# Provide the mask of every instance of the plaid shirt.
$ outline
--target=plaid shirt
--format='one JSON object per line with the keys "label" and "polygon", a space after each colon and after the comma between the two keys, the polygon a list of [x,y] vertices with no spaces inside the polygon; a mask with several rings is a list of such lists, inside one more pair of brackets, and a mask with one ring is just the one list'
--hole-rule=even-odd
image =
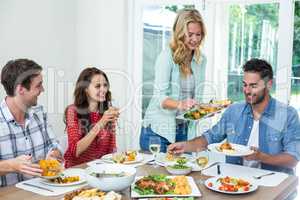
{"label": "plaid shirt", "polygon": [[[14,158],[21,155],[27,155],[31,154],[34,162],[35,162],[46,157],[48,152],[54,148],[58,148],[58,144],[52,131],[48,123],[47,114],[43,110],[43,106],[36,106],[31,108],[26,112],[25,117],[25,127],[23,127],[16,122],[7,105],[5,99],[0,103],[0,160],[6,160]],[[1,176],[0,181],[0,185],[1,187],[14,184],[29,178],[29,177],[19,173],[8,173],[8,174]]]}

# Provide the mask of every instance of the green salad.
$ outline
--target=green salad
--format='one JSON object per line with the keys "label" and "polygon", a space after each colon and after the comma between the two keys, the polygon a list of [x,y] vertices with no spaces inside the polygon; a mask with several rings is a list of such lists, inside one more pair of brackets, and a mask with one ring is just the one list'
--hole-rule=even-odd
{"label": "green salad", "polygon": [[186,158],[182,158],[177,160],[176,164],[175,164],[171,166],[170,167],[174,169],[186,169],[191,168],[189,166],[185,165],[187,162]]}

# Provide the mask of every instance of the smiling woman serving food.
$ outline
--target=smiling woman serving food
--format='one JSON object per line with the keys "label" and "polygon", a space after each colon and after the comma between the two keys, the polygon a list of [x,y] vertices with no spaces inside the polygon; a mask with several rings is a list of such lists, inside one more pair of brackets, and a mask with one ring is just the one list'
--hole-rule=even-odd
{"label": "smiling woman serving food", "polygon": [[167,146],[171,143],[177,141],[187,141],[188,134],[194,134],[188,130],[188,123],[183,120],[176,120],[176,117],[192,107],[198,102],[202,101],[203,85],[205,75],[206,57],[201,53],[200,48],[203,43],[206,33],[204,23],[200,14],[196,9],[185,9],[178,12],[173,28],[173,33],[169,48],[161,52],[156,61],[155,68],[155,75],[153,96],[146,111],[143,126],[141,131],[140,144],[142,150],[149,150],[149,141],[151,137],[160,139],[160,147],[162,152],[166,152]]}

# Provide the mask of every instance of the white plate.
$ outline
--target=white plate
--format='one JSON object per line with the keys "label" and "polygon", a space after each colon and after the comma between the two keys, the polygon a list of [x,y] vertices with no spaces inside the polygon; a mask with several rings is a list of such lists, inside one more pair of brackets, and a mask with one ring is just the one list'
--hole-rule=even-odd
{"label": "white plate", "polygon": [[209,144],[207,148],[212,152],[222,154],[229,156],[246,156],[254,153],[253,149],[252,151],[249,146],[240,145],[238,144],[230,143],[232,147],[235,150],[222,151],[219,149],[220,145],[224,142],[220,143],[217,143]]}
{"label": "white plate", "polygon": [[[135,160],[131,161],[126,161],[120,164],[132,164],[136,163],[141,162],[144,160],[143,156],[141,154],[137,153],[136,158]],[[113,154],[107,154],[101,157],[101,161],[109,163],[114,163],[113,159],[112,158]]]}
{"label": "white plate", "polygon": [[[241,189],[235,192],[234,192],[219,190],[219,188],[221,185],[222,184],[218,181],[216,180],[220,177],[214,177],[207,179],[204,183],[206,187],[211,190],[222,193],[231,194],[244,194],[252,192],[258,189],[258,186],[252,183],[250,183],[249,189],[248,191],[244,191]],[[207,184],[211,182],[214,185],[211,187],[207,186],[209,185]]]}
{"label": "white plate", "polygon": [[[134,188],[135,184],[132,184],[131,187],[131,198],[140,198],[157,197],[200,197],[202,196],[200,191],[197,186],[192,177],[188,176],[186,176],[190,185],[192,190],[191,194],[185,195],[168,194],[166,195],[141,195],[134,191]],[[135,182],[144,177],[142,176],[135,178]],[[167,176],[167,178],[173,178],[177,176],[175,176]]]}
{"label": "white plate", "polygon": [[78,185],[86,182],[85,172],[84,169],[75,168],[71,168],[64,171],[63,171],[61,176],[79,176],[79,181],[74,182],[70,183],[55,183],[45,179],[40,182],[43,183],[43,184],[53,186],[57,186],[61,187],[68,186]]}

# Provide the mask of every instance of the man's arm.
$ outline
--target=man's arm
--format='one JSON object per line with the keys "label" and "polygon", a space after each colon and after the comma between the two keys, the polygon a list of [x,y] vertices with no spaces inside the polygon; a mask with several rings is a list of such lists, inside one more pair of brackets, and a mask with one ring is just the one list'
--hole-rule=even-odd
{"label": "man's arm", "polygon": [[0,174],[1,176],[5,175],[9,173],[16,172],[33,176],[37,176],[41,175],[42,171],[40,168],[38,164],[35,164],[31,163],[31,156],[23,155],[16,158],[5,160],[0,161]]}
{"label": "man's arm", "polygon": [[295,168],[298,162],[293,156],[287,153],[282,153],[275,155],[264,153],[255,148],[252,147],[252,150],[254,150],[254,153],[248,156],[244,157],[247,160],[256,160],[266,164],[284,167],[289,168]]}
{"label": "man's arm", "polygon": [[168,146],[168,152],[169,152],[173,154],[180,154],[186,152],[201,151],[207,148],[208,143],[207,142],[206,138],[202,136],[201,136],[185,142],[180,142],[174,143]]}
{"label": "man's arm", "polygon": [[220,142],[225,139],[226,135],[226,130],[225,132],[227,120],[226,119],[230,112],[230,108],[228,108],[224,113],[221,118],[220,121],[209,130],[203,133],[203,135],[195,138],[186,142],[180,142],[169,145],[168,150],[171,153],[179,154],[180,153],[186,152],[201,151],[206,149],[208,144],[213,143]]}

